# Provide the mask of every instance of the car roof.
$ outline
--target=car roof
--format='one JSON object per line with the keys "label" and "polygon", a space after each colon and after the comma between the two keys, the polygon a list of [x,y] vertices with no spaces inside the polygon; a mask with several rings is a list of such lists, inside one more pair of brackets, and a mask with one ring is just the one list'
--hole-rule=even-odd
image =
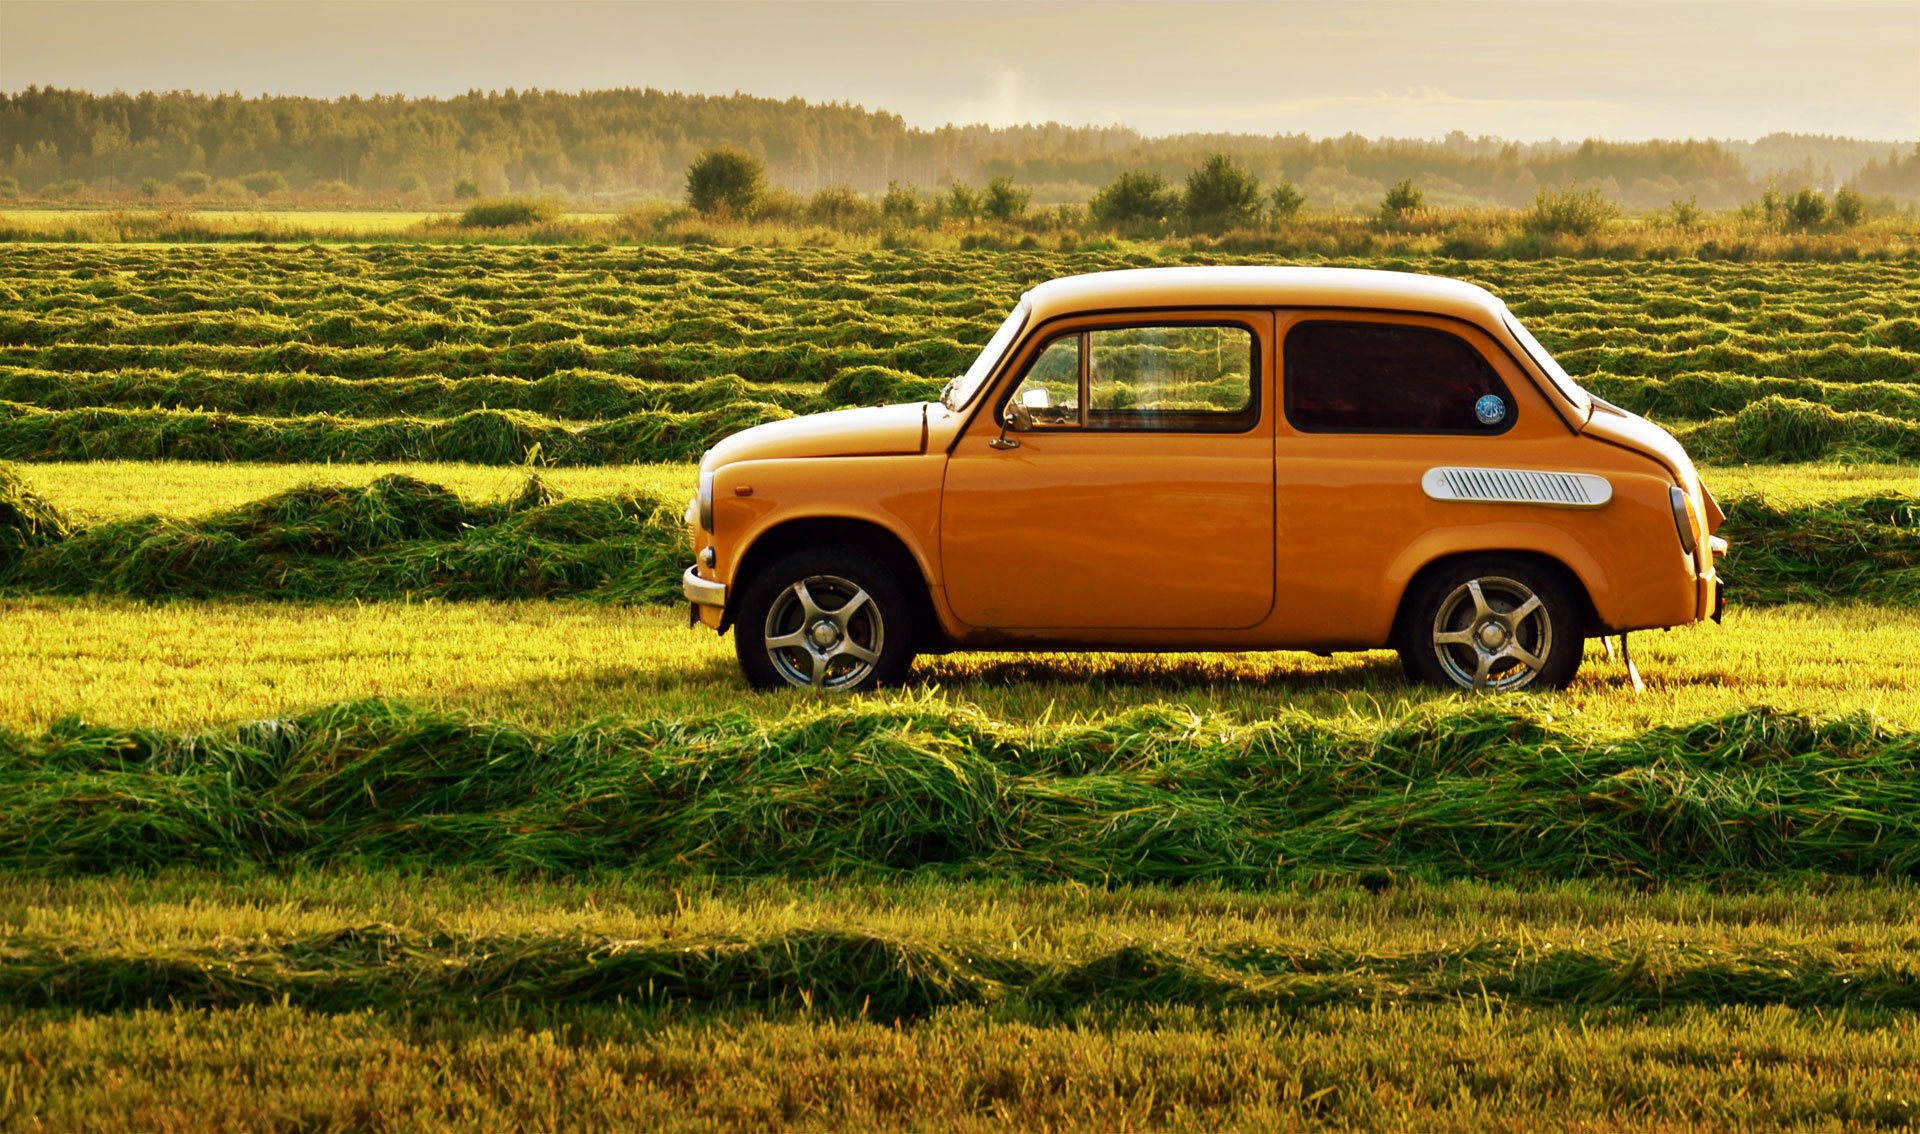
{"label": "car roof", "polygon": [[1025,296],[1034,322],[1076,312],[1158,307],[1316,306],[1421,312],[1460,318],[1482,326],[1499,327],[1506,309],[1499,299],[1478,285],[1443,277],[1385,270],[1294,266],[1184,266],[1109,271],[1056,278],[1032,288]]}

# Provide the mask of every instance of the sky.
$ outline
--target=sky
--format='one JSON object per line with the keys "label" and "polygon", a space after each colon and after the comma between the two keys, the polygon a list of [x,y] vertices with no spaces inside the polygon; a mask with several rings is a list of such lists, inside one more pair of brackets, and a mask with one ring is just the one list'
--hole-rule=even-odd
{"label": "sky", "polygon": [[624,2],[620,0],[316,2],[312,0],[0,0],[0,91],[44,84],[101,91],[181,89],[330,96],[349,94],[451,95],[474,89],[593,89],[629,86],[850,102],[899,114],[912,125],[1039,122],[1131,126],[1149,134],[1225,132],[1434,137],[1456,130],[1518,139],[1692,137],[1753,138],[1776,131],[1836,134],[1891,141],[1920,138],[1920,0],[1607,0],[1512,2],[1504,0],[1370,0],[1250,3],[926,2]]}

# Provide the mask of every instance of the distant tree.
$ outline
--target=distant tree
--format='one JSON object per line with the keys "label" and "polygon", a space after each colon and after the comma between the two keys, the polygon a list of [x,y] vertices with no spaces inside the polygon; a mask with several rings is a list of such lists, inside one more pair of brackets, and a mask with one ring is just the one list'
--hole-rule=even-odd
{"label": "distant tree", "polygon": [[1032,195],[1030,191],[1017,188],[1010,178],[1002,176],[989,180],[982,204],[982,211],[990,219],[1006,222],[1019,220],[1027,211]]}
{"label": "distant tree", "polygon": [[1778,190],[1775,184],[1770,179],[1757,203],[1757,212],[1768,227],[1778,226],[1785,216],[1786,199]]}
{"label": "distant tree", "polygon": [[1793,228],[1804,230],[1815,228],[1827,219],[1828,203],[1823,195],[1812,189],[1803,187],[1788,197],[1785,203],[1785,215],[1788,225]]}
{"label": "distant tree", "polygon": [[1403,219],[1413,213],[1420,211],[1424,206],[1424,195],[1411,179],[1405,179],[1391,187],[1383,198],[1380,209],[1381,218],[1389,222]]}
{"label": "distant tree", "polygon": [[428,188],[425,178],[417,172],[407,172],[400,175],[396,182],[396,189],[400,194],[411,196],[425,193]]}
{"label": "distant tree", "polygon": [[246,188],[236,179],[224,178],[214,182],[211,187],[211,191],[214,196],[224,199],[236,199],[246,194]]}
{"label": "distant tree", "polygon": [[1866,215],[1866,204],[1864,196],[1850,186],[1843,186],[1835,195],[1833,203],[1833,214],[1836,221],[1843,226],[1851,227],[1861,222]]}
{"label": "distant tree", "polygon": [[0,175],[0,198],[11,199],[18,197],[20,193],[20,186],[17,178],[10,175]]}
{"label": "distant tree", "polygon": [[67,178],[55,182],[47,186],[44,192],[46,196],[58,198],[70,198],[78,196],[83,193],[86,187],[85,183],[77,178]]}
{"label": "distant tree", "polygon": [[469,178],[458,180],[453,186],[453,197],[457,200],[469,200],[478,199],[482,192],[479,182]]}
{"label": "distant tree", "polygon": [[139,184],[139,190],[143,197],[150,199],[159,197],[165,188],[164,183],[157,178],[149,177],[141,180]]}
{"label": "distant tree", "polygon": [[287,179],[278,171],[261,171],[245,175],[240,180],[246,190],[258,197],[286,191],[288,187]]}
{"label": "distant tree", "polygon": [[901,186],[898,182],[890,181],[881,203],[882,216],[890,222],[911,224],[917,219],[921,206],[919,195],[911,186]]}
{"label": "distant tree", "polygon": [[194,170],[180,172],[175,178],[174,183],[179,192],[188,196],[198,196],[206,194],[211,189],[211,179],[206,173]]}
{"label": "distant tree", "polygon": [[876,209],[871,202],[849,186],[835,185],[823,188],[815,193],[807,204],[807,218],[814,223],[849,230],[866,228],[875,219]]}
{"label": "distant tree", "polygon": [[353,194],[353,187],[343,180],[323,180],[315,183],[311,188],[316,193],[332,196],[347,196]]}
{"label": "distant tree", "polygon": [[1675,225],[1682,228],[1691,228],[1700,223],[1703,215],[1697,203],[1697,196],[1691,194],[1684,199],[1675,198],[1669,205],[1667,210],[1670,221]]}
{"label": "distant tree", "polygon": [[1254,223],[1260,209],[1261,195],[1258,179],[1227,154],[1217,153],[1210,156],[1187,178],[1182,207],[1187,224],[1196,231],[1217,232]]}
{"label": "distant tree", "polygon": [[1297,215],[1305,204],[1305,195],[1289,181],[1283,181],[1271,191],[1269,198],[1275,217],[1283,220]]}
{"label": "distant tree", "polygon": [[704,215],[722,215],[738,218],[749,217],[763,188],[764,166],[760,160],[740,150],[729,148],[719,148],[705,151],[689,166],[686,176],[686,198],[688,205]]}
{"label": "distant tree", "polygon": [[1138,227],[1161,224],[1176,213],[1180,202],[1178,192],[1160,175],[1151,171],[1137,170],[1125,172],[1099,191],[1089,203],[1089,211],[1095,223],[1109,229]]}

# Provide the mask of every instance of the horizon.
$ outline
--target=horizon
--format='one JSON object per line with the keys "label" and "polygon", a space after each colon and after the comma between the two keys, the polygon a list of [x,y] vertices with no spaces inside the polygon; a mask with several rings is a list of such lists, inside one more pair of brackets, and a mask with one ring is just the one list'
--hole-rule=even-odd
{"label": "horizon", "polygon": [[[1901,144],[1920,137],[1920,96],[1907,71],[1920,52],[1920,6],[1862,0],[1816,5],[1786,2],[1585,5],[1488,0],[1463,9],[1391,0],[1331,8],[1297,4],[901,4],[495,4],[461,7],[432,0],[266,4],[252,2],[119,4],[2,0],[0,67],[9,94],[44,86],[99,94],[179,91],[259,97],[443,99],[505,89],[573,94],[625,88],[842,104],[899,117],[912,128],[1046,126],[1127,128],[1149,139],[1200,134],[1438,140],[1453,132],[1523,143],[1674,140],[1749,142],[1777,133]],[[1640,8],[1658,30],[1654,36],[1615,35],[1624,8]]]}

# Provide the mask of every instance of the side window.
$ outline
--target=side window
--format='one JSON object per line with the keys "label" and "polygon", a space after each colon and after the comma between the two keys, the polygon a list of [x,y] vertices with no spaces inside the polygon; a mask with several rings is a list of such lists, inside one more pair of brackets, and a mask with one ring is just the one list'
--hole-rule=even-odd
{"label": "side window", "polygon": [[1510,428],[1516,411],[1511,395],[1486,359],[1463,338],[1431,328],[1380,323],[1313,321],[1297,324],[1286,336],[1283,381],[1288,421],[1302,431],[1406,433],[1495,434]]}
{"label": "side window", "polygon": [[1030,368],[1005,409],[1005,420],[1017,429],[1078,428],[1113,431],[1241,432],[1257,423],[1254,335],[1245,327],[1231,324],[1169,324],[1097,329],[1063,335],[1051,341]]}

